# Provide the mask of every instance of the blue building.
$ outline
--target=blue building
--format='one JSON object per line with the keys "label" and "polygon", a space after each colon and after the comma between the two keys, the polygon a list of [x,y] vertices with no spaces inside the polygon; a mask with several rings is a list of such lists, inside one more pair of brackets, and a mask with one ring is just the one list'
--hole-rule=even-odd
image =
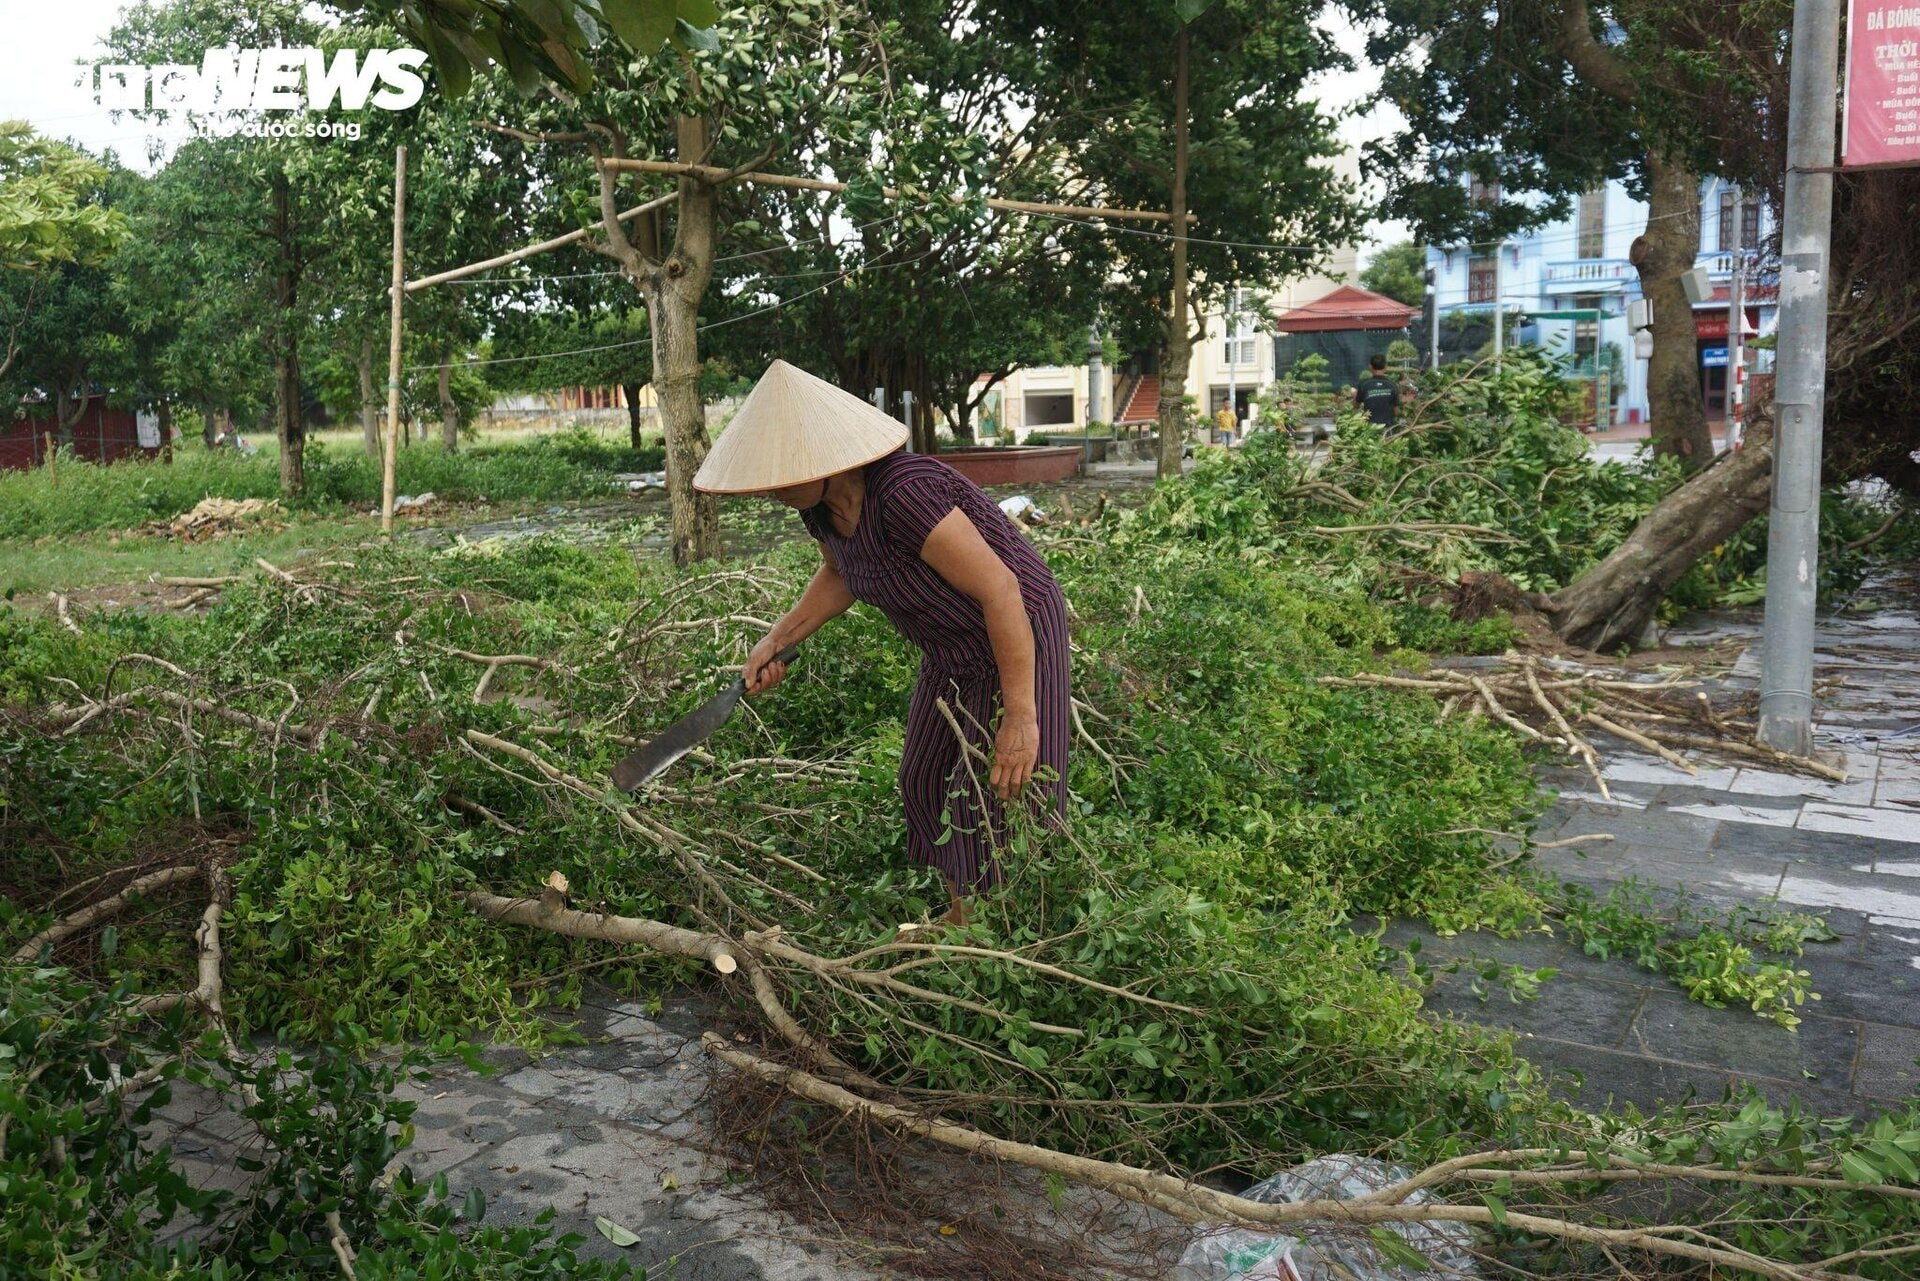
{"label": "blue building", "polygon": [[[1491,339],[1496,283],[1508,321],[1508,342],[1536,344],[1573,356],[1581,373],[1595,376],[1609,398],[1607,421],[1620,424],[1647,420],[1646,359],[1638,356],[1627,322],[1627,303],[1642,297],[1637,274],[1628,258],[1630,246],[1647,226],[1648,205],[1631,197],[1621,182],[1613,182],[1579,197],[1570,216],[1509,239],[1499,246],[1497,270],[1494,245],[1427,248],[1427,263],[1434,273],[1442,362],[1470,355]],[[1761,273],[1759,248],[1772,231],[1771,219],[1757,198],[1740,199],[1732,184],[1710,178],[1701,186],[1701,244],[1695,265],[1706,270],[1713,292],[1694,307],[1696,351],[1705,409],[1710,422],[1726,417],[1729,290],[1736,253],[1745,255],[1745,341],[1773,332],[1777,315],[1777,278],[1769,266]],[[1475,198],[1501,199],[1497,189],[1475,186]]]}

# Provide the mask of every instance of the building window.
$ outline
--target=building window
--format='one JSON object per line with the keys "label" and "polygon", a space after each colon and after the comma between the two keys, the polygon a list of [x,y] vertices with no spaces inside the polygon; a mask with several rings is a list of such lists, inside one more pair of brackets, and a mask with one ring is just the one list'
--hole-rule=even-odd
{"label": "building window", "polygon": [[1245,366],[1257,363],[1257,329],[1259,317],[1256,302],[1250,290],[1234,289],[1231,306],[1224,323],[1225,341],[1223,345],[1223,362],[1230,366]]}
{"label": "building window", "polygon": [[1737,247],[1734,239],[1735,229],[1734,206],[1737,192],[1728,186],[1720,191],[1717,236],[1717,252],[1731,252],[1738,248],[1743,250],[1758,248],[1760,210],[1758,200],[1750,198],[1741,203],[1738,231],[1739,237]]}
{"label": "building window", "polygon": [[1496,259],[1491,255],[1470,257],[1468,261],[1468,303],[1492,303],[1495,299],[1497,268]]}
{"label": "building window", "polygon": [[1600,189],[1580,195],[1578,203],[1577,220],[1578,244],[1578,257],[1582,259],[1596,259],[1604,256],[1605,208],[1605,189]]}
{"label": "building window", "polygon": [[[1583,319],[1575,322],[1573,354],[1577,360],[1586,361],[1597,356],[1599,349],[1599,334],[1600,326],[1597,320]],[[1602,295],[1576,295],[1573,300],[1576,310],[1603,311],[1605,303]]]}

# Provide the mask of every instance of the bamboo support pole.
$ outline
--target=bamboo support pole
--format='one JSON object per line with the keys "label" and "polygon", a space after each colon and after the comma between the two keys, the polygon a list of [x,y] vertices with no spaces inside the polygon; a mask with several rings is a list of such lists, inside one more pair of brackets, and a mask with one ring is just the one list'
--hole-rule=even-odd
{"label": "bamboo support pole", "polygon": [[406,175],[406,146],[396,147],[390,302],[390,344],[387,387],[387,422],[383,445],[381,529],[383,534],[391,534],[395,499],[395,474],[399,414],[404,288],[404,250]]}
{"label": "bamboo support pole", "polygon": [[[509,265],[581,241],[597,230],[598,226],[581,229],[487,260],[420,278],[404,284],[405,293],[412,293],[439,284],[472,276],[493,268]],[[624,222],[672,203],[678,198],[676,193],[653,199],[616,215],[617,221]]]}
{"label": "bamboo support pole", "polygon": [[[630,158],[605,158],[600,161],[601,167],[615,170],[691,177],[707,181],[730,179],[766,186],[840,193],[847,191],[848,184],[830,180],[756,172],[738,174],[722,167]],[[988,207],[1008,212],[1050,214],[1079,217],[1171,223],[1172,214],[1161,211],[1117,209],[993,198],[986,200]],[[883,188],[883,195],[889,199],[899,199],[902,193],[897,188]],[[953,204],[966,204],[966,197],[950,194],[947,198]],[[1188,222],[1195,221],[1195,215],[1188,214]]]}

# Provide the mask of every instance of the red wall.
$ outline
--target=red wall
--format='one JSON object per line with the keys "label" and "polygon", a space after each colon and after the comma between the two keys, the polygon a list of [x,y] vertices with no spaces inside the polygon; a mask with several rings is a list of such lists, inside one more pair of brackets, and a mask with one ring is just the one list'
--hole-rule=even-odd
{"label": "red wall", "polygon": [[[104,397],[91,397],[73,431],[73,452],[82,459],[94,462],[108,462],[129,458],[155,458],[161,450],[139,447],[135,411],[105,407]],[[52,413],[45,417],[0,422],[0,468],[23,469],[44,464],[48,434],[58,435]]]}

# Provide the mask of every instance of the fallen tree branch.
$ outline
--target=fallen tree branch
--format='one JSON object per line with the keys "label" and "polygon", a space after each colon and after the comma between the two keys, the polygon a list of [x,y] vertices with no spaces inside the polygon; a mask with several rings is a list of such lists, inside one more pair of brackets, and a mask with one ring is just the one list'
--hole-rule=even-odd
{"label": "fallen tree branch", "polygon": [[1645,749],[1692,776],[1698,776],[1699,770],[1694,764],[1654,739],[1622,725],[1592,710],[1581,713],[1583,718],[1605,731]]}
{"label": "fallen tree branch", "polygon": [[745,972],[757,1004],[777,1033],[822,1065],[864,1083],[869,1079],[841,1060],[827,1045],[798,1022],[782,1002],[764,968],[725,938],[644,918],[582,912],[538,899],[508,898],[477,889],[464,895],[465,905],[487,919],[548,929],[568,936],[642,945],[665,954],[705,961],[723,975]]}
{"label": "fallen tree branch", "polygon": [[199,878],[202,874],[198,866],[189,864],[166,868],[138,877],[119,892],[65,917],[29,939],[14,951],[10,959],[16,963],[31,963],[41,950],[120,912],[134,898],[190,880]]}
{"label": "fallen tree branch", "polygon": [[543,928],[573,937],[642,945],[664,954],[704,961],[724,976],[735,973],[740,967],[736,950],[720,937],[645,918],[593,913],[543,903],[540,899],[510,898],[475,889],[464,896],[465,905],[487,919]]}
{"label": "fallen tree branch", "polygon": [[357,1256],[344,1230],[338,1211],[328,1211],[323,1218],[330,1234],[330,1244],[338,1261],[341,1272],[348,1281],[357,1281],[354,1266]]}
{"label": "fallen tree branch", "polygon": [[[1288,1203],[1256,1202],[1168,1175],[1118,1163],[1088,1158],[1006,1139],[893,1104],[871,1100],[804,1071],[737,1049],[711,1031],[701,1038],[705,1049],[728,1065],[804,1099],[834,1107],[850,1115],[869,1117],[894,1129],[992,1159],[1009,1161],[1070,1179],[1161,1210],[1187,1222],[1279,1231],[1312,1222],[1363,1225],[1415,1222],[1450,1222],[1505,1227],[1571,1242],[1621,1248],[1748,1271],[1775,1281],[1824,1281],[1839,1274],[1779,1262],[1727,1245],[1706,1245],[1672,1238],[1652,1229],[1602,1227],[1508,1208],[1498,1213],[1489,1206],[1432,1201],[1411,1205],[1389,1201],[1380,1192],[1352,1201],[1325,1199]],[[1589,1171],[1570,1171],[1563,1181],[1578,1184]],[[1855,1187],[1864,1194],[1883,1191],[1876,1184]],[[1486,1161],[1487,1153],[1466,1160]]]}

